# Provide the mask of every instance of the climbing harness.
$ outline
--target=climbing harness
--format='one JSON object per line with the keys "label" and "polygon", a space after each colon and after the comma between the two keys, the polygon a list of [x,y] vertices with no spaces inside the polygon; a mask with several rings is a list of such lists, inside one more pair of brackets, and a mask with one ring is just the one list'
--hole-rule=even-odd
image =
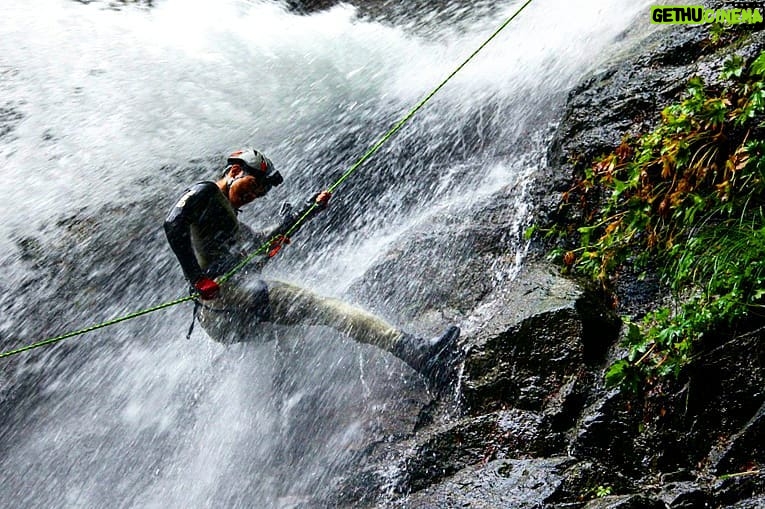
{"label": "climbing harness", "polygon": [[[390,129],[335,182],[326,191],[332,193],[350,177],[411,119],[415,114],[501,32],[534,0],[527,0],[448,76]],[[91,332],[142,316],[175,306],[182,303],[192,301],[199,302],[199,293],[191,295],[138,311],[78,330],[73,331],[18,348],[0,353],[0,358],[4,358]],[[261,255],[275,256],[292,235],[320,205],[314,202],[310,208],[300,217],[295,222],[287,232],[266,242],[217,280],[218,284],[223,284],[255,258]],[[195,315],[198,308],[195,304]]]}
{"label": "climbing harness", "polygon": [[207,305],[196,295],[192,295],[194,306],[192,313],[192,319],[189,328],[187,332],[186,339],[190,339],[194,329],[196,321],[198,320],[200,311],[203,309],[208,313],[223,314],[232,314],[240,312],[240,310],[235,308],[215,308]]}

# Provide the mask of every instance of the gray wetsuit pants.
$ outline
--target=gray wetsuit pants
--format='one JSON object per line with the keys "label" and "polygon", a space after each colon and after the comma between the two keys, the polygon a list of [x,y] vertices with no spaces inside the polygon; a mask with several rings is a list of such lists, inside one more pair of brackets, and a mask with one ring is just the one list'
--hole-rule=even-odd
{"label": "gray wetsuit pants", "polygon": [[327,326],[347,335],[357,341],[391,351],[403,336],[401,332],[383,320],[370,313],[336,299],[323,297],[297,286],[279,281],[256,281],[241,285],[223,285],[217,299],[204,302],[199,314],[199,323],[214,340],[224,343],[232,343],[250,341],[258,342],[267,340],[258,326],[265,321],[281,325],[312,325]]}

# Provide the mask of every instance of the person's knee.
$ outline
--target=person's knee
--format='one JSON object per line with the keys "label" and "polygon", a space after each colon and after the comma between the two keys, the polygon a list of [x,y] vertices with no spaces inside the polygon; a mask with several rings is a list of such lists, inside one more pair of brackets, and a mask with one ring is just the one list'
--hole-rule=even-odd
{"label": "person's knee", "polygon": [[269,281],[266,282],[268,289],[268,293],[270,308],[270,321],[284,325],[295,325],[300,324],[310,317],[310,310],[315,307],[311,293],[297,286],[279,281]]}

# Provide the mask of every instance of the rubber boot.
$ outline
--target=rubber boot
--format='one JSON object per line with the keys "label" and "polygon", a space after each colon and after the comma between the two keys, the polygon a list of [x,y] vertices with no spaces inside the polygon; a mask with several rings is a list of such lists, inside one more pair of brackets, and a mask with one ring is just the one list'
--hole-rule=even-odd
{"label": "rubber boot", "polygon": [[449,384],[454,377],[456,365],[459,360],[459,350],[457,346],[457,340],[460,334],[460,329],[456,326],[450,326],[440,335],[429,340],[404,333],[391,352],[421,374],[426,380],[430,388],[437,391]]}

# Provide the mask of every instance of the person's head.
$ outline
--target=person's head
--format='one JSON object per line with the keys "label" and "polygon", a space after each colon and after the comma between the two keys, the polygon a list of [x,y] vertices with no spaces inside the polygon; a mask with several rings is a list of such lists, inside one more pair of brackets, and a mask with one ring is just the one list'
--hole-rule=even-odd
{"label": "person's head", "polygon": [[279,172],[275,170],[270,160],[254,149],[249,148],[236,151],[228,156],[226,169],[221,181],[230,201],[235,208],[243,206],[264,195],[273,187],[281,184],[283,179]]}

